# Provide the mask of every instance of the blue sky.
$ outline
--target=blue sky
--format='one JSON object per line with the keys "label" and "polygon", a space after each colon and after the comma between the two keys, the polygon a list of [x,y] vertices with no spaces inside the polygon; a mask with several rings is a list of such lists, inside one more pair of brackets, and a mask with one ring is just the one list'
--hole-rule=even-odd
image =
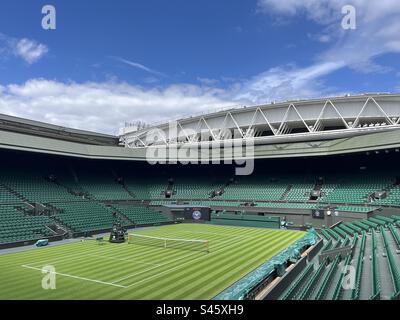
{"label": "blue sky", "polygon": [[[115,133],[124,121],[142,120],[148,122],[234,105],[264,103],[274,100],[317,97],[348,93],[400,91],[400,4],[394,0],[384,0],[371,4],[361,0],[247,0],[189,1],[185,0],[101,1],[40,1],[2,0],[0,6],[0,112],[73,127],[111,133]],[[357,11],[357,30],[343,30],[341,7],[351,3]],[[42,8],[46,3],[56,7],[56,30],[43,30],[41,26]]]}

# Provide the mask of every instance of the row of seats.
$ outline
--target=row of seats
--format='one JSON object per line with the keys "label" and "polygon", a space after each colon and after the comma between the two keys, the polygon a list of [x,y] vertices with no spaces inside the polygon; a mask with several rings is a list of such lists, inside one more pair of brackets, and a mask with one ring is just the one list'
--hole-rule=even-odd
{"label": "row of seats", "polygon": [[[317,287],[317,285],[325,270],[325,268],[329,263],[329,261],[327,257],[325,257],[314,272],[311,275],[309,279],[307,279],[303,287],[298,293],[297,298],[300,300],[308,300],[311,298],[315,291]],[[332,249],[333,241],[329,240],[322,249],[322,252],[328,250]]]}
{"label": "row of seats", "polygon": [[[94,199],[99,200],[131,200],[132,196],[114,179],[110,176],[104,175],[104,172],[87,172],[83,171],[78,173],[79,179],[78,183],[74,183],[75,186],[78,186],[78,190],[83,190],[93,196]],[[71,186],[72,181],[70,181],[69,184]]]}
{"label": "row of seats", "polygon": [[192,178],[181,177],[174,182],[173,187],[174,193],[172,196],[173,199],[206,199],[211,197],[212,191],[219,190],[224,186],[222,181],[218,182],[218,181],[214,182],[212,177],[210,178],[211,182],[205,179],[200,179],[196,180]]}
{"label": "row of seats", "polygon": [[380,226],[380,231],[383,236],[384,245],[387,255],[389,264],[389,268],[391,273],[393,284],[395,291],[392,296],[391,298],[394,299],[399,299],[400,297],[400,273],[398,265],[394,256],[393,250],[389,243],[388,236],[384,230],[383,226]]}
{"label": "row of seats", "polygon": [[[109,208],[96,201],[86,200],[80,200],[82,201],[70,202],[64,202],[50,203],[56,208],[61,210],[55,215],[55,219],[59,221],[66,226],[76,232],[84,232],[105,229],[109,229],[114,221],[113,211]],[[125,222],[123,223],[126,225],[129,223]]]}
{"label": "row of seats", "polygon": [[11,192],[5,186],[0,184],[0,203],[5,204],[21,203],[21,198],[19,197],[15,194]]}
{"label": "row of seats", "polygon": [[8,243],[24,241],[34,239],[38,239],[47,236],[52,235],[51,231],[44,226],[50,223],[49,217],[43,216],[29,216],[25,215],[19,210],[12,205],[0,205],[0,243]]}
{"label": "row of seats", "polygon": [[380,285],[379,269],[378,264],[377,249],[377,245],[376,234],[374,230],[374,229],[371,230],[372,246],[371,250],[372,256],[371,254],[372,262],[372,292],[370,296],[369,300],[377,300],[380,295],[381,290]]}
{"label": "row of seats", "polygon": [[361,242],[358,254],[357,256],[356,265],[355,270],[356,268],[355,280],[354,287],[352,291],[351,298],[353,300],[358,300],[360,297],[362,269],[364,260],[364,256],[366,244],[366,235],[365,231],[362,231],[362,235]]}
{"label": "row of seats", "polygon": [[[227,201],[215,200],[199,201],[195,200],[178,202],[175,200],[153,200],[149,203],[155,206],[168,205],[180,203],[202,206],[222,206],[239,207],[244,205],[244,201]],[[255,207],[263,208],[280,209],[320,209],[324,207],[321,203],[301,203],[279,202],[255,202]],[[335,210],[342,212],[367,213],[373,211],[375,208],[371,206],[337,206]]]}
{"label": "row of seats", "polygon": [[[365,224],[358,226],[354,223],[340,224],[333,228],[322,228],[321,233],[324,244],[323,248],[307,263],[304,269],[292,282],[281,295],[280,299],[297,299],[316,300],[327,299],[331,300],[352,299],[368,299],[372,300],[385,298],[394,299],[400,298],[400,272],[395,251],[400,248],[397,239],[399,232],[398,226],[399,216],[377,216],[373,217],[374,221],[371,225],[367,224],[370,220],[359,220]],[[355,284],[351,291],[343,290],[343,283],[346,273],[339,272],[347,266],[355,267]],[[343,257],[339,255],[321,258],[321,253],[334,248],[349,246],[353,248]],[[377,237],[378,233],[383,245],[384,255],[378,253],[378,244]],[[381,281],[392,283],[391,287],[385,286],[384,297],[382,294]],[[379,266],[381,264],[387,264],[390,273],[383,272]],[[370,257],[370,263],[366,264],[367,246]],[[338,228],[343,225],[344,229]],[[367,270],[367,266],[372,269]]]}
{"label": "row of seats", "polygon": [[130,205],[115,205],[114,203],[113,207],[117,209],[121,213],[127,217],[136,224],[139,225],[155,224],[169,221],[168,217],[151,208],[142,206]]}
{"label": "row of seats", "polygon": [[368,196],[373,193],[377,191],[381,191],[388,186],[394,182],[392,177],[383,175],[381,176],[359,176],[355,175],[353,176],[347,176],[342,177],[343,180],[339,183],[338,183],[336,188],[325,196],[323,200],[328,202],[339,203],[364,203],[368,202]]}
{"label": "row of seats", "polygon": [[[74,201],[76,196],[71,193],[87,194],[89,198],[101,201],[110,200],[161,200],[166,198],[164,192],[168,184],[168,176],[134,178],[129,176],[121,183],[117,183],[116,178],[110,173],[94,172],[88,173],[82,172],[73,177],[72,174],[57,172],[55,181],[50,181],[44,177],[51,174],[38,173],[27,171],[11,171],[3,175],[0,180],[0,203],[11,203],[23,200],[34,202],[46,203],[60,201]],[[212,191],[223,190],[223,194],[212,199],[218,201],[234,200],[239,201],[252,201],[259,202],[259,207],[316,208],[315,203],[309,201],[311,191],[314,187],[314,178],[305,179],[299,176],[284,176],[277,178],[258,176],[242,177],[224,186],[223,181],[207,177],[184,177],[175,179],[172,187],[173,192],[171,199],[183,199],[198,201],[209,199]],[[372,211],[375,205],[400,205],[400,186],[393,185],[393,174],[380,176],[362,177],[358,175],[345,175],[340,182],[329,183],[322,185],[322,196],[318,200],[317,205],[337,204],[337,210],[342,211],[366,213]],[[371,193],[385,189],[389,189],[387,198],[370,203],[367,198]],[[14,195],[10,190],[16,191]]]}
{"label": "row of seats", "polygon": [[[344,289],[343,284],[344,278],[347,274],[345,272],[341,272],[337,281],[336,285],[333,287],[334,289],[332,297],[332,300],[341,300],[343,297]],[[350,247],[352,248],[351,252],[346,255],[342,263],[341,269],[342,268],[344,268],[349,267],[354,256],[354,250],[358,242],[358,237],[354,237],[351,241]],[[345,239],[349,239],[347,235],[344,235]],[[334,285],[334,283],[331,284]]]}
{"label": "row of seats", "polygon": [[13,199],[18,199],[19,201],[24,200],[31,202],[45,203],[55,201],[66,201],[75,200],[75,196],[71,194],[64,188],[53,182],[46,180],[45,177],[39,174],[28,170],[24,171],[10,171],[2,174],[0,181],[5,186],[11,189],[20,196]]}
{"label": "row of seats", "polygon": [[[321,196],[317,201],[323,204],[340,204],[338,210],[364,213],[372,211],[371,206],[388,205],[395,206],[400,204],[400,187],[397,186],[392,188],[387,198],[370,202],[368,196],[377,191],[381,191],[393,183],[393,177],[384,177],[364,179],[348,176],[349,181],[343,181],[335,183],[328,183],[321,188]],[[314,182],[304,182],[294,179],[292,180],[284,178],[276,180],[270,178],[254,177],[242,178],[224,187],[222,195],[216,196],[214,200],[219,200],[266,201],[270,200],[277,201],[286,201],[290,203],[299,203],[309,202],[310,198],[310,193],[314,186]],[[176,181],[173,188],[174,192],[172,199],[196,200],[209,198],[212,191],[221,189],[218,185],[210,183],[200,178],[192,179],[185,178],[179,184],[179,180]],[[149,188],[148,192],[139,191],[137,197],[143,199],[161,200],[164,196],[163,191],[165,188],[152,184],[142,185],[145,188]],[[135,186],[135,182],[131,182],[129,188],[137,192],[138,188]],[[356,204],[363,204],[367,206],[361,206]]]}
{"label": "row of seats", "polygon": [[[133,198],[128,191],[115,181],[100,172],[96,174],[80,172],[78,178],[67,172],[60,170],[53,170],[52,173],[43,171],[39,173],[26,169],[4,173],[0,179],[0,205],[3,209],[0,212],[1,229],[0,234],[0,242],[12,242],[47,237],[54,234],[45,226],[57,222],[76,232],[86,232],[110,228],[114,219],[113,210],[99,202],[106,200],[132,200]],[[135,211],[136,224],[150,224],[168,220],[163,215],[151,209],[136,206]],[[22,207],[27,203],[40,203],[53,209],[51,218],[45,216],[33,217],[29,215],[29,209],[24,215],[23,210],[15,210],[16,205]],[[130,225],[126,219],[122,219],[123,225]],[[8,203],[12,203],[12,206],[4,206]],[[35,224],[31,225],[34,220]]]}
{"label": "row of seats", "polygon": [[[383,239],[386,253],[388,258],[388,262],[393,281],[394,289],[395,290],[392,294],[391,298],[399,297],[400,294],[399,289],[399,272],[394,258],[393,251],[399,248],[396,238],[398,231],[395,226],[398,216],[387,217],[378,215],[370,218],[353,222],[353,224],[358,224],[361,228],[357,230],[352,230],[355,239],[360,234],[362,235],[362,239],[357,260],[356,261],[356,284],[355,288],[352,292],[351,299],[360,299],[360,290],[361,272],[363,260],[365,253],[365,244],[366,232],[370,232],[371,242],[371,264],[372,268],[371,289],[371,294],[369,298],[371,300],[379,299],[381,292],[379,271],[378,264],[376,232],[379,231]],[[388,238],[388,231],[392,234],[397,244],[397,248],[395,249],[390,245]],[[335,230],[341,230],[336,227]],[[387,226],[387,230],[383,228]]]}

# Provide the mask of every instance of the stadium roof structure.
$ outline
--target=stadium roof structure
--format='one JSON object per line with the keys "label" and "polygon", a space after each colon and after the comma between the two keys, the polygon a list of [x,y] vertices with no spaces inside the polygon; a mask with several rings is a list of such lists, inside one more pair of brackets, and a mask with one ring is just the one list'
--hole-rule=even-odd
{"label": "stadium roof structure", "polygon": [[337,97],[322,99],[289,101],[249,107],[245,106],[197,116],[189,117],[170,122],[160,124],[136,131],[125,128],[125,133],[120,137],[125,146],[133,148],[140,148],[157,145],[186,144],[222,144],[229,140],[242,140],[253,139],[255,144],[267,144],[288,143],[342,138],[393,130],[400,128],[400,94],[364,94],[366,95]]}
{"label": "stadium roof structure", "polygon": [[33,136],[43,137],[86,144],[97,145],[118,145],[118,137],[110,135],[92,132],[90,131],[74,129],[65,127],[32,120],[6,115],[0,113],[0,130],[3,131],[26,134]]}
{"label": "stadium roof structure", "polygon": [[[95,159],[114,159],[119,160],[154,161],[159,159],[150,159],[147,150],[157,148],[168,148],[172,146],[204,146],[213,150],[212,160],[228,160],[231,156],[225,150],[233,147],[225,142],[244,144],[250,140],[254,143],[254,151],[251,157],[256,159],[336,155],[361,152],[374,152],[394,150],[400,153],[400,94],[367,94],[356,96],[347,96],[325,99],[290,101],[281,103],[239,108],[185,118],[172,123],[159,124],[135,131],[126,130],[120,137],[67,128],[0,114],[0,148]],[[198,154],[191,153],[183,160],[192,161],[205,158],[199,156],[204,150],[198,147]],[[175,155],[167,154],[167,161],[176,161]],[[159,134],[162,138],[154,139]]]}

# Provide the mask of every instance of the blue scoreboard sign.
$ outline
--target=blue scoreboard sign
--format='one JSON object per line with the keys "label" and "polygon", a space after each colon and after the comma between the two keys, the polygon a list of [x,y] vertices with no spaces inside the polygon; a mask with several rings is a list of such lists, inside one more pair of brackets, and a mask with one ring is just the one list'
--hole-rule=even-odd
{"label": "blue scoreboard sign", "polygon": [[185,220],[191,220],[194,222],[210,221],[210,208],[208,207],[186,207],[184,210],[184,216]]}

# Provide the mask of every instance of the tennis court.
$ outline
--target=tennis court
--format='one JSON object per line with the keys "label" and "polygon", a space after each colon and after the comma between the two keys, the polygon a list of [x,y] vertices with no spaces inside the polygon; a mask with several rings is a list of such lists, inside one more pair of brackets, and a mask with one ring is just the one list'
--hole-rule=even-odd
{"label": "tennis court", "polygon": [[[106,242],[102,246],[95,241],[86,241],[0,256],[0,299],[210,299],[270,258],[303,236],[303,232],[294,231],[195,224],[178,224],[137,230],[132,233],[152,237],[151,243],[141,242],[114,244]],[[41,288],[44,275],[41,270],[45,267],[55,268],[56,288],[52,290]],[[174,239],[176,245],[171,245],[163,239]],[[190,240],[198,240],[193,244]]]}

